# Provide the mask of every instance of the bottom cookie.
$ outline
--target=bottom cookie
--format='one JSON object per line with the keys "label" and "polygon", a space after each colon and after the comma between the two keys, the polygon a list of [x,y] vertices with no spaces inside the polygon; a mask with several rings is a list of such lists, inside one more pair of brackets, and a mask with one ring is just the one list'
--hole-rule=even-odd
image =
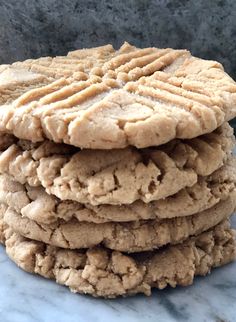
{"label": "bottom cookie", "polygon": [[214,267],[221,266],[235,259],[236,252],[234,232],[230,227],[229,221],[224,221],[211,230],[203,233],[180,244],[166,247],[154,252],[146,252],[129,255],[116,251],[112,251],[104,248],[98,247],[86,250],[68,250],[52,246],[25,238],[14,232],[10,228],[0,229],[0,240],[5,243],[8,256],[19,266],[26,271],[39,274],[47,278],[53,278],[60,284],[68,286],[72,292],[82,293],[109,298],[131,295],[138,293],[151,294],[151,288],[157,288],[162,289],[169,285],[173,287],[178,285],[185,286],[192,284],[195,275],[206,275]]}

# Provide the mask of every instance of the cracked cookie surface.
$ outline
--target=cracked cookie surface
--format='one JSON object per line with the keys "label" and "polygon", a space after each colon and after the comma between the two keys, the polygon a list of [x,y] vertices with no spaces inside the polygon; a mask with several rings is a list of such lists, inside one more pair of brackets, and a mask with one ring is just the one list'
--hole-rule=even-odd
{"label": "cracked cookie surface", "polygon": [[107,248],[127,252],[132,252],[147,251],[159,248],[164,245],[169,244],[175,244],[187,239],[189,236],[196,235],[211,228],[232,215],[236,207],[236,191],[234,190],[229,194],[228,198],[212,207],[200,213],[190,216],[167,219],[157,220],[137,221],[125,223],[118,223],[110,222],[99,224],[83,222],[79,222],[74,219],[67,222],[62,221],[49,225],[41,224],[22,216],[10,207],[6,211],[4,215],[4,221],[15,231],[28,238],[38,240],[55,246],[72,249],[87,248],[93,247],[101,244]]}
{"label": "cracked cookie surface", "polygon": [[147,203],[167,197],[176,193],[184,188],[193,186],[198,180],[198,176],[208,176],[223,165],[232,152],[234,142],[233,129],[226,123],[214,132],[194,139],[185,141],[175,140],[159,148],[153,148],[137,150],[133,148],[128,148],[121,150],[112,150],[108,152],[104,150],[83,150],[75,153],[72,147],[65,145],[59,145],[49,141],[42,143],[34,144],[21,140],[0,153],[0,172],[11,175],[19,182],[23,184],[27,183],[31,186],[44,186],[47,193],[56,195],[60,200],[72,200],[82,203],[88,203],[93,205],[106,204],[120,205],[125,204],[130,204],[137,200],[141,200]]}
{"label": "cracked cookie surface", "polygon": [[230,193],[236,189],[236,158],[232,158],[226,162],[224,166],[217,170],[211,175],[207,177],[201,177],[194,186],[185,188],[181,190],[176,194],[157,201],[153,201],[147,204],[140,200],[128,205],[105,205],[93,206],[89,204],[83,204],[68,200],[63,201],[52,195],[46,194],[44,187],[33,187],[19,183],[8,175],[0,175],[0,203],[3,203],[12,208],[24,217],[31,219],[40,224],[51,224],[61,220],[66,222],[72,219],[76,219],[82,221],[98,223],[113,222],[122,222],[179,217],[189,216],[212,207],[219,202],[226,199]]}
{"label": "cracked cookie surface", "polygon": [[157,146],[177,138],[186,139],[196,137],[205,133],[210,133],[225,122],[236,116],[236,84],[224,71],[222,65],[214,61],[209,61],[193,57],[187,50],[181,50],[150,48],[139,49],[126,43],[119,50],[115,51],[111,45],[90,49],[74,51],[63,57],[46,57],[19,62],[0,68],[0,131],[11,133],[20,138],[36,142],[42,141],[47,138],[56,142],[62,142],[83,148],[96,149],[106,149],[123,148],[131,145],[142,148],[154,145]]}
{"label": "cracked cookie surface", "polygon": [[[101,247],[85,250],[67,250],[47,245],[41,242],[34,241],[23,237],[6,227],[4,231],[0,231],[0,240],[4,241],[6,245],[6,251],[9,257],[20,267],[26,271],[33,273],[39,274],[47,278],[55,279],[57,283],[68,286],[72,292],[83,293],[101,297],[112,298],[119,296],[133,295],[137,293],[151,294],[151,289],[156,288],[163,289],[168,286],[175,287],[178,285],[185,286],[193,284],[194,275],[205,275],[209,273],[213,267],[217,267],[226,264],[235,259],[236,254],[235,239],[235,234],[228,221],[224,221],[211,230],[189,239],[183,243],[173,246],[169,246],[157,251],[129,255],[116,251],[111,251]],[[0,225],[2,219],[0,215]]]}

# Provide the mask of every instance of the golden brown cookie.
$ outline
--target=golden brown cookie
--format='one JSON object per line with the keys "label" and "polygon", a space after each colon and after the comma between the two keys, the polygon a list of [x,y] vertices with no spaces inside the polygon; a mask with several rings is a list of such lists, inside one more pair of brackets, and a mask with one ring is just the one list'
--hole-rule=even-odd
{"label": "golden brown cookie", "polygon": [[8,175],[0,175],[0,203],[3,203],[12,208],[24,217],[31,219],[40,224],[50,224],[55,223],[60,220],[68,221],[73,218],[82,221],[98,223],[112,222],[123,222],[154,219],[159,219],[189,216],[212,207],[219,202],[226,199],[231,192],[236,189],[236,158],[231,158],[224,166],[217,170],[211,175],[207,177],[200,177],[198,181],[194,186],[185,188],[181,190],[176,194],[157,201],[153,201],[147,204],[140,200],[128,205],[105,205],[93,206],[89,204],[83,204],[68,200],[63,201],[52,195],[47,194],[44,188],[40,187],[32,187],[27,184],[25,185],[19,183]]}
{"label": "golden brown cookie", "polygon": [[40,144],[33,144],[28,141],[20,141],[3,151],[0,155],[0,173],[9,174],[22,184],[28,183],[32,186],[44,186],[47,192],[55,195],[62,200],[72,200],[82,203],[88,203],[93,205],[106,204],[120,205],[125,204],[130,204],[137,200],[141,200],[147,203],[173,195],[184,188],[193,186],[198,180],[198,176],[208,176],[222,166],[232,152],[234,141],[233,131],[226,122],[222,127],[211,133],[195,139],[183,141],[175,140],[159,148],[141,149],[128,148],[121,150],[112,150],[108,152],[104,150],[84,150],[77,152],[73,152],[73,148],[67,145],[59,145],[49,141]]}
{"label": "golden brown cookie", "polygon": [[110,249],[127,252],[149,251],[160,247],[167,244],[175,244],[187,239],[189,236],[196,235],[211,228],[231,216],[236,207],[236,191],[234,190],[227,199],[200,213],[190,216],[167,219],[157,220],[137,221],[125,223],[116,223],[110,222],[99,224],[84,222],[78,222],[75,218],[67,222],[61,221],[50,225],[40,224],[21,215],[11,208],[8,208],[4,215],[4,221],[15,231],[28,238],[38,240],[55,246],[72,249],[87,248],[93,247],[101,244]]}
{"label": "golden brown cookie", "polygon": [[111,45],[90,49],[74,51],[63,57],[46,57],[13,64],[0,69],[0,131],[11,133],[20,138],[36,142],[48,139],[90,149],[102,149],[123,148],[131,145],[142,148],[154,145],[158,146],[176,138],[187,139],[211,132],[221,125],[236,116],[236,84],[224,71],[222,65],[214,61],[209,61],[193,57],[188,51],[184,50],[149,48],[140,49],[125,43],[119,50],[115,51]]}
{"label": "golden brown cookie", "polygon": [[213,267],[217,267],[226,264],[235,259],[236,255],[235,235],[233,230],[231,229],[228,221],[224,221],[212,229],[188,240],[181,244],[166,247],[154,252],[139,253],[130,255],[116,251],[111,251],[101,247],[84,250],[67,250],[47,245],[41,242],[37,242],[23,237],[9,229],[4,230],[4,237],[0,236],[0,240],[6,239],[6,251],[9,257],[20,267],[26,271],[33,273],[39,274],[47,278],[55,279],[57,283],[68,286],[72,292],[83,293],[101,297],[112,298],[119,296],[133,295],[137,293],[151,294],[151,288],[157,288],[162,289],[168,286],[175,287],[178,285],[185,286],[193,284],[194,275],[205,275],[209,273]]}
{"label": "golden brown cookie", "polygon": [[1,203],[0,206],[0,243],[4,244],[5,242],[5,232],[8,227],[8,225],[4,222],[3,218],[5,213],[7,209],[7,206]]}

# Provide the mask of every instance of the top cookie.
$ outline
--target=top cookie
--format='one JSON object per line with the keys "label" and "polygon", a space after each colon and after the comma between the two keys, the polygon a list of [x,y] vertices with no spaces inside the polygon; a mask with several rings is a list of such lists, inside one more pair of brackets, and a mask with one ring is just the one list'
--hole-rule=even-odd
{"label": "top cookie", "polygon": [[56,142],[62,142],[83,148],[98,149],[122,148],[131,145],[141,148],[163,144],[175,138],[189,139],[212,131],[218,127],[224,122],[236,116],[236,84],[224,71],[222,66],[218,62],[205,60],[194,57],[186,50],[181,50],[150,48],[140,49],[126,43],[117,51],[110,45],[89,49],[84,49],[71,52],[65,57],[47,57],[0,66],[0,131],[13,134],[19,138],[39,142],[47,138]]}

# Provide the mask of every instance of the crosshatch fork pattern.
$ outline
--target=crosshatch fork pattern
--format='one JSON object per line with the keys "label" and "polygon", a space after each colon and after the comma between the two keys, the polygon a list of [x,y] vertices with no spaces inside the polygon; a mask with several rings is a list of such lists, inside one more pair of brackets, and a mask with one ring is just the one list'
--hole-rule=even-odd
{"label": "crosshatch fork pattern", "polygon": [[129,145],[133,145],[139,148],[163,144],[175,138],[192,138],[212,131],[224,122],[236,116],[236,84],[224,71],[222,66],[218,62],[204,60],[193,57],[187,50],[182,50],[150,48],[139,49],[126,43],[119,50],[115,51],[111,45],[96,48],[72,51],[66,57],[46,57],[0,66],[0,131],[10,133],[20,138],[38,142],[47,138],[56,142],[62,142],[83,148],[102,149],[123,148]]}

